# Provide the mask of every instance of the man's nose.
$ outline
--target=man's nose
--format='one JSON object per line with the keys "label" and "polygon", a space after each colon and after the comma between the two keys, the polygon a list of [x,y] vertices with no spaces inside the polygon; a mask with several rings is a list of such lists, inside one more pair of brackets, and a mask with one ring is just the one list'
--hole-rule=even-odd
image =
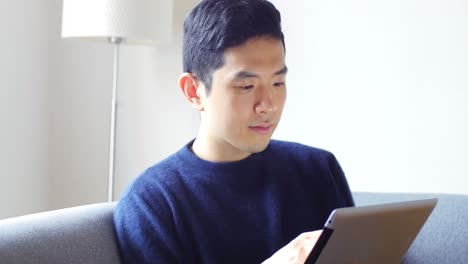
{"label": "man's nose", "polygon": [[258,100],[255,106],[255,110],[257,113],[262,115],[271,113],[276,111],[277,109],[273,99],[273,94],[271,88],[267,87],[261,87],[263,88],[259,89],[259,93]]}

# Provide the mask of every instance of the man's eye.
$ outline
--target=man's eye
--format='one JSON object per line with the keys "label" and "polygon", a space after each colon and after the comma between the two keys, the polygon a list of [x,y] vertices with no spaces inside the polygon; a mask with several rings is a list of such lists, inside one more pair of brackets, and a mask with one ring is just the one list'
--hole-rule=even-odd
{"label": "man's eye", "polygon": [[275,82],[273,85],[273,86],[278,87],[284,86],[286,84],[283,82]]}
{"label": "man's eye", "polygon": [[243,90],[249,90],[253,88],[255,86],[251,85],[247,85],[245,86],[239,86],[239,88],[241,88]]}

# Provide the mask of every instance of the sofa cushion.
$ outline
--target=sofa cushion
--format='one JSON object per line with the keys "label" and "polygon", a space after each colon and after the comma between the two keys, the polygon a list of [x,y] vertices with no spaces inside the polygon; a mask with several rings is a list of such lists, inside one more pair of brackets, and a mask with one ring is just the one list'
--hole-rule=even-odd
{"label": "sofa cushion", "polygon": [[381,193],[353,193],[355,200],[356,206],[411,200],[431,198],[438,198],[439,202],[407,253],[402,263],[409,264],[435,264],[448,263],[452,264],[463,263],[467,263],[468,259],[468,195],[432,194],[425,194]]}
{"label": "sofa cushion", "polygon": [[[56,263],[104,263],[120,263],[113,225],[113,213],[116,203],[102,203],[58,210],[4,220],[0,220],[0,262],[9,264]],[[404,264],[466,263],[468,259],[468,195],[425,194],[375,193],[359,193],[353,193],[357,206],[365,205],[439,197],[439,203],[405,256]]]}
{"label": "sofa cushion", "polygon": [[2,220],[0,222],[0,262],[9,264],[50,263],[90,263],[111,264],[119,263],[118,251],[113,226],[113,211],[116,203],[102,203],[76,207]]}

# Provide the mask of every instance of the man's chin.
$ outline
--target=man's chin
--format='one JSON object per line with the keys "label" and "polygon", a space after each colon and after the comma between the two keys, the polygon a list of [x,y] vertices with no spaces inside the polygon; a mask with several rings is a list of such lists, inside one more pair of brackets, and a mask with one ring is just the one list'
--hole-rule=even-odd
{"label": "man's chin", "polygon": [[264,151],[268,146],[271,139],[269,139],[261,142],[257,142],[250,145],[249,148],[249,152],[252,153],[258,153]]}

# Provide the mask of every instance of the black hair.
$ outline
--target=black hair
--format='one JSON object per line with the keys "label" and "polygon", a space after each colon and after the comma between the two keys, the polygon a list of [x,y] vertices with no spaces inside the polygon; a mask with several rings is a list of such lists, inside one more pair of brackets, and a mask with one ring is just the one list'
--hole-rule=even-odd
{"label": "black hair", "polygon": [[211,89],[211,81],[213,72],[223,66],[224,62],[224,51],[229,48],[240,45],[254,37],[266,36],[280,40],[285,48],[284,37],[281,28],[281,17],[279,11],[269,2],[265,0],[203,0],[189,13],[184,22],[183,57],[183,70],[193,74],[205,85],[208,95]]}

